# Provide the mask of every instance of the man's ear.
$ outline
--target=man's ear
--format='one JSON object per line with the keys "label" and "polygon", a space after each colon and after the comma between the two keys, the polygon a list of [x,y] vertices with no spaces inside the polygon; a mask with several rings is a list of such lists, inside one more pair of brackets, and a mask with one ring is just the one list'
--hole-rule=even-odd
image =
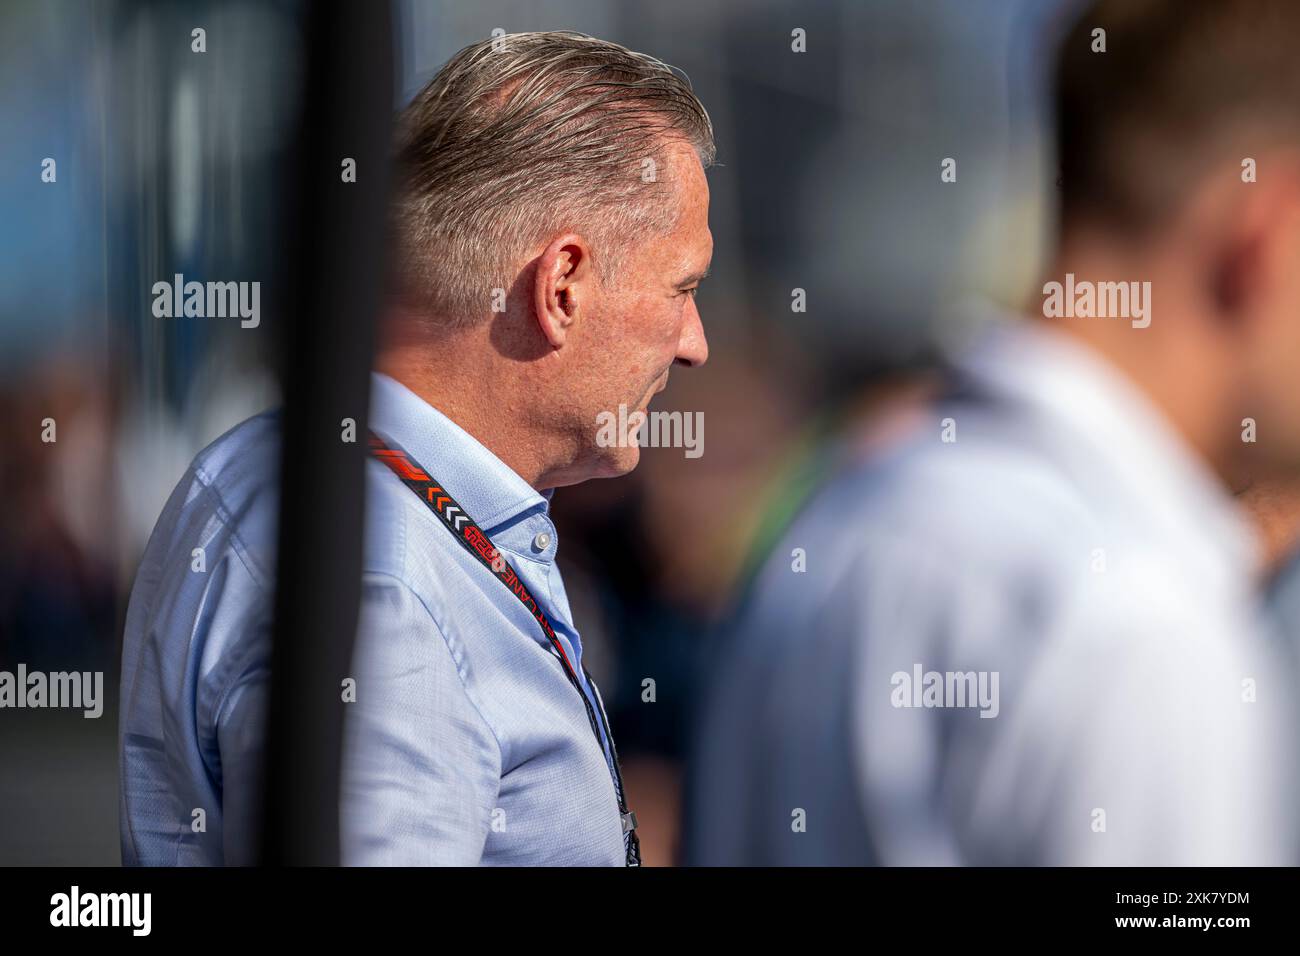
{"label": "man's ear", "polygon": [[1300,218],[1300,164],[1295,156],[1290,156],[1291,163],[1276,162],[1271,165],[1278,172],[1266,183],[1232,184],[1236,194],[1215,226],[1216,235],[1210,246],[1212,260],[1206,273],[1212,282],[1215,304],[1220,313],[1239,321],[1250,316],[1271,297],[1279,284],[1288,280],[1295,268],[1296,242]]}
{"label": "man's ear", "polygon": [[575,234],[565,234],[554,239],[537,259],[533,290],[533,312],[541,332],[553,349],[559,349],[564,345],[568,331],[579,316],[580,307],[588,300],[591,291],[592,275],[589,246],[582,236]]}

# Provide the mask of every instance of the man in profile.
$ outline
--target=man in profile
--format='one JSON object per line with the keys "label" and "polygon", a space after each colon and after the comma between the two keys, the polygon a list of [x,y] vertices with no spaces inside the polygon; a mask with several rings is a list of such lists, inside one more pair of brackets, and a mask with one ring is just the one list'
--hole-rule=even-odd
{"label": "man in profile", "polygon": [[[714,155],[711,121],[687,82],[659,60],[577,33],[532,33],[478,42],[455,55],[403,113],[399,147],[401,191],[394,215],[400,258],[373,383],[363,595],[346,732],[341,814],[343,862],[358,864],[637,864],[637,841],[600,695],[582,667],[582,645],[555,560],[558,543],[548,510],[553,488],[629,472],[639,461],[635,441],[598,442],[601,413],[642,412],[676,365],[701,366],[708,348],[693,298],[712,256],[705,172]],[[121,727],[123,859],[128,864],[228,864],[254,861],[274,562],[279,417],[269,412],[237,426],[201,453],[178,485],[153,532],[130,599],[123,656]],[[207,556],[202,574],[191,569],[196,548]]]}
{"label": "man in profile", "polygon": [[1254,543],[1229,491],[1245,469],[1257,476],[1300,474],[1300,68],[1300,7],[1285,0],[1103,0],[1090,8],[1065,39],[1057,69],[1056,104],[1063,191],[1058,250],[1029,318],[991,317],[981,340],[950,369],[947,392],[905,442],[837,474],[794,522],[754,583],[706,710],[690,801],[689,859],[704,864],[1266,864],[1294,862],[1294,676],[1278,666],[1258,628]]}

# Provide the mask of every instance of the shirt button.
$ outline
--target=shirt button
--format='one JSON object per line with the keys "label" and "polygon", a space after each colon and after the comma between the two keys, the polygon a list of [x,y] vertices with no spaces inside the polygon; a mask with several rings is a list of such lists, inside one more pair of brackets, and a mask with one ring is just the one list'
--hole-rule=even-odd
{"label": "shirt button", "polygon": [[551,541],[551,537],[549,533],[545,532],[539,532],[533,540],[533,546],[536,551],[541,552],[547,549]]}

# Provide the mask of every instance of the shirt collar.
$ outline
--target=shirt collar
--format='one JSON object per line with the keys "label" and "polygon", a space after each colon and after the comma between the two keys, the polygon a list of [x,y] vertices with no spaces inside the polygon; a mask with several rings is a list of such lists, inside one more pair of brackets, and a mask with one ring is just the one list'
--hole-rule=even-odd
{"label": "shirt collar", "polygon": [[1108,478],[1115,504],[1123,500],[1133,516],[1158,529],[1162,539],[1179,548],[1181,555],[1226,580],[1241,580],[1257,571],[1259,560],[1256,538],[1240,510],[1220,481],[1136,385],[1089,347],[1037,321],[1000,316],[985,324],[980,342],[954,365],[989,390],[1035,410],[1042,419],[1064,429],[1071,446],[1083,450]]}
{"label": "shirt collar", "polygon": [[373,429],[401,446],[450,493],[486,534],[528,513],[546,513],[551,493],[541,494],[477,440],[453,421],[396,380],[376,371],[372,376],[370,421]]}

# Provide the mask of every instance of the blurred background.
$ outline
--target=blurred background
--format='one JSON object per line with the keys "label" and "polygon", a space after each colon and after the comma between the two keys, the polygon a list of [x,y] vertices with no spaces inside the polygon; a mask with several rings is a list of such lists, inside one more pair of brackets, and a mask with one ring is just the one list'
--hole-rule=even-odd
{"label": "blurred background", "polygon": [[[560,490],[551,505],[563,542],[559,557],[592,673],[603,689],[649,865],[676,862],[682,763],[691,738],[692,708],[719,621],[784,520],[840,404],[873,388],[884,394],[970,330],[960,314],[970,298],[1017,305],[1039,269],[1056,166],[1044,149],[1044,60],[1062,0],[666,0],[653,4],[591,0],[414,1],[397,3],[395,100],[404,105],[457,49],[493,33],[570,28],[653,54],[685,71],[713,116],[720,164],[711,170],[714,273],[697,298],[712,347],[705,370],[675,376],[655,408],[704,413],[704,455],[688,459],[680,448],[647,448],[633,476]],[[0,864],[118,864],[116,702],[121,631],[136,564],[167,496],[193,456],[232,425],[279,402],[278,301],[283,301],[285,160],[303,95],[303,5],[289,2],[17,2],[0,10],[0,620],[0,669],[103,671],[109,706],[97,721],[73,711],[0,709]],[[155,318],[151,286],[180,272],[193,281],[240,276],[263,281],[262,321]],[[940,182],[940,161],[957,159],[957,183]]]}

